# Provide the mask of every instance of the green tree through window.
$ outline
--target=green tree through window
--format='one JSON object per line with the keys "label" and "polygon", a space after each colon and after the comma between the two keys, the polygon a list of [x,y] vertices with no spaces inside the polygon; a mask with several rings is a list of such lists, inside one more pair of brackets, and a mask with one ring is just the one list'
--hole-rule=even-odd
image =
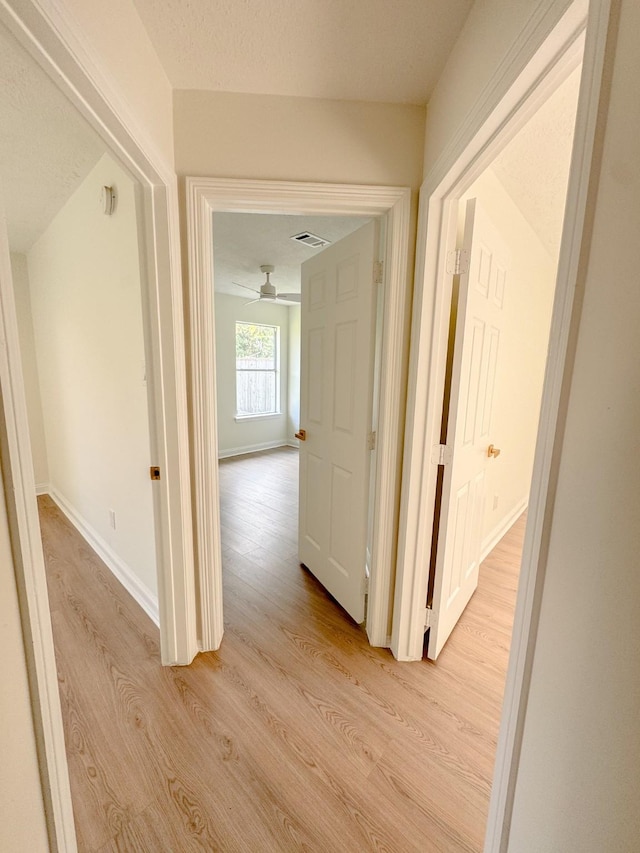
{"label": "green tree through window", "polygon": [[239,417],[257,415],[275,414],[279,412],[279,383],[278,379],[279,359],[279,327],[241,322],[236,322],[236,410]]}

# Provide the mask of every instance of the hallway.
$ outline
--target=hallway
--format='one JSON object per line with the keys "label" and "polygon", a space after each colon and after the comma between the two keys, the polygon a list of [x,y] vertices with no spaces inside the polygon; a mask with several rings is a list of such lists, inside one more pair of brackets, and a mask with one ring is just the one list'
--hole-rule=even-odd
{"label": "hallway", "polygon": [[220,462],[225,598],[225,637],[220,652],[200,655],[189,668],[160,668],[157,630],[46,496],[39,499],[78,842],[81,851],[374,851],[479,851],[482,847],[507,659],[524,522],[522,518],[482,565],[479,588],[437,663],[398,664],[387,650],[369,648],[363,629],[353,624],[309,573],[298,565],[295,546],[297,453],[282,449]]}

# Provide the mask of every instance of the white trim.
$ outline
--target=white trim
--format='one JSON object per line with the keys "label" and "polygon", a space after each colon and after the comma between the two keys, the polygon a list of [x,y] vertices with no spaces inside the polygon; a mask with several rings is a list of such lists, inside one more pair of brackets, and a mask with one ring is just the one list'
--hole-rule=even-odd
{"label": "white trim", "polygon": [[50,487],[48,483],[41,483],[35,485],[35,492],[36,496],[44,495],[49,493]]}
{"label": "white trim", "polygon": [[104,563],[127,591],[158,627],[159,617],[158,598],[137,576],[133,570],[118,556],[108,544],[58,490],[51,486],[49,494],[52,499],[96,554]]}
{"label": "white trim", "polygon": [[241,423],[247,421],[258,421],[277,418],[281,418],[287,416],[282,412],[273,412],[269,413],[246,415],[236,415],[234,418],[235,422]]}
{"label": "white trim", "polygon": [[0,18],[108,145],[108,149],[142,186],[140,210],[146,255],[143,259],[143,309],[147,358],[151,457],[162,469],[162,479],[154,483],[154,513],[159,592],[161,653],[163,664],[188,664],[198,651],[189,467],[188,429],[182,283],[181,278],[177,180],[170,164],[165,162],[138,123],[117,83],[99,61],[66,5],[39,0],[0,0]]}
{"label": "white trim", "polygon": [[413,326],[400,539],[392,649],[398,658],[407,660],[422,658],[423,619],[431,529],[423,520],[433,516],[435,486],[429,448],[439,442],[451,282],[442,264],[454,229],[458,197],[492,159],[523,118],[519,110],[538,104],[541,93],[555,87],[575,62],[576,47],[586,20],[587,28],[579,104],[543,396],[511,650],[485,844],[485,853],[505,853],[508,848],[511,816],[545,568],[543,544],[549,532],[554,483],[552,476],[561,428],[560,401],[580,258],[583,248],[587,194],[596,191],[590,184],[593,151],[610,9],[610,0],[578,0],[571,4],[549,1],[539,6],[451,144],[423,185],[420,203]]}
{"label": "white trim", "polygon": [[4,444],[2,436],[2,420],[6,436],[2,464],[16,578],[19,592],[22,628],[24,636],[43,797],[51,847],[65,853],[74,853],[77,849],[62,720],[42,545],[36,499],[32,458],[9,251],[4,214],[0,208],[0,440]]}
{"label": "white trim", "polygon": [[501,520],[487,536],[482,540],[481,547],[480,562],[484,561],[491,552],[504,537],[526,509],[528,504],[528,498],[524,498],[505,516]]}
{"label": "white trim", "polygon": [[222,459],[249,454],[264,450],[273,449],[281,447],[292,447],[291,443],[286,440],[276,440],[242,447],[227,449],[218,453],[218,459]]}
{"label": "white trim", "polygon": [[611,6],[610,0],[591,0],[588,13],[582,77],[563,232],[558,268],[556,292],[535,459],[512,642],[485,843],[486,853],[507,853],[510,826],[535,646],[546,564],[543,544],[550,533],[556,456],[562,437],[560,408],[569,338],[572,331],[574,297],[578,283],[579,266],[584,252],[588,251],[588,239],[583,242],[588,197],[594,198],[598,188],[591,181],[594,142],[599,121],[606,122],[606,110],[600,111],[600,99]]}
{"label": "white trim", "polygon": [[368,600],[367,630],[371,644],[386,646],[392,594],[391,586],[395,565],[402,434],[401,425],[404,402],[404,358],[409,238],[410,192],[408,188],[187,177],[186,182],[192,382],[195,519],[203,649],[218,649],[223,631],[218,472],[214,449],[217,444],[214,307],[213,300],[213,258],[212,215],[215,211],[343,215],[387,216],[383,338],[380,403],[378,430],[378,460],[374,500],[375,523],[372,547],[374,563]]}
{"label": "white trim", "polygon": [[[46,0],[0,0],[0,20],[18,39],[143,187],[147,254],[147,285],[143,290],[150,404],[150,447],[163,471],[163,479],[153,486],[161,621],[160,632],[163,663],[189,663],[197,652],[197,640],[188,446],[188,429],[177,184],[172,165],[163,163],[145,133],[141,131],[117,85],[98,61],[65,4]],[[16,528],[17,577],[27,603],[22,612],[23,629],[30,652],[29,671],[34,708],[34,722],[42,746],[38,755],[52,848],[62,853],[73,853],[77,849],[63,733],[47,591],[38,518],[13,296],[6,291],[12,277],[1,262],[0,311],[5,344],[0,355],[3,406],[9,444],[5,470],[10,472]]]}

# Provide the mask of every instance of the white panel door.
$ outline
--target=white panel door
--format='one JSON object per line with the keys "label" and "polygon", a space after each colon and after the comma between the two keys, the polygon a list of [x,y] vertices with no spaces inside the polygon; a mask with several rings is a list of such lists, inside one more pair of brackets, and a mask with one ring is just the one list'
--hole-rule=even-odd
{"label": "white panel door", "polygon": [[300,425],[307,437],[300,443],[299,559],[358,624],[364,620],[365,572],[370,450],[368,446],[372,404],[374,295],[373,268],[375,258],[377,225],[372,221],[352,234],[302,264]]}
{"label": "white panel door", "polygon": [[509,280],[509,254],[503,240],[476,200],[467,202],[462,256],[469,261],[468,273],[460,276],[446,446],[449,459],[444,470],[431,622],[427,654],[430,659],[436,659],[476,588],[478,581],[482,522],[485,497],[485,472],[488,464],[500,464],[500,460],[487,452],[495,439],[491,431],[495,380],[500,348],[505,302]]}

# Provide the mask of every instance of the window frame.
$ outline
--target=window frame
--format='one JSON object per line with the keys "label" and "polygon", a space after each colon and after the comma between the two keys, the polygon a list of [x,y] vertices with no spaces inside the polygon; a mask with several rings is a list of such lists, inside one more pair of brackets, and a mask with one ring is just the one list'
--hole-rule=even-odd
{"label": "window frame", "polygon": [[[245,320],[236,320],[234,337],[235,359],[235,414],[234,419],[237,423],[252,420],[262,420],[282,416],[281,405],[281,388],[280,363],[281,359],[280,342],[280,326],[273,323],[262,323]],[[267,328],[274,330],[274,368],[237,368],[238,355],[237,348],[238,326],[247,326]],[[239,413],[238,408],[238,373],[269,373],[274,374],[275,384],[275,411],[252,413]]]}

